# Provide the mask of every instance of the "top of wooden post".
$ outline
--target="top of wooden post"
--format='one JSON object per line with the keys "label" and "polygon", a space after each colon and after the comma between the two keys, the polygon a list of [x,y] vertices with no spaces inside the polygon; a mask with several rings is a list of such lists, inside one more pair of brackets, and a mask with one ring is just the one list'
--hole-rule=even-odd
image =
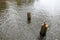
{"label": "top of wooden post", "polygon": [[48,28],[48,24],[45,23],[45,21],[43,25],[42,23],[42,27],[44,27]]}

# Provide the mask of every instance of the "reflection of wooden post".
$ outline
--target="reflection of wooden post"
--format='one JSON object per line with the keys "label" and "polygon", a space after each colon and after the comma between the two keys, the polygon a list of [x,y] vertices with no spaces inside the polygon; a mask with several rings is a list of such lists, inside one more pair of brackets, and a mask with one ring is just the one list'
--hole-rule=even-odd
{"label": "reflection of wooden post", "polygon": [[48,24],[46,24],[45,21],[43,25],[42,23],[40,34],[41,36],[45,36],[46,35],[47,27],[48,29]]}
{"label": "reflection of wooden post", "polygon": [[0,0],[0,12],[2,12],[5,8],[6,10],[6,1],[8,0]]}
{"label": "reflection of wooden post", "polygon": [[29,24],[31,21],[31,13],[29,11],[27,14],[27,20]]}

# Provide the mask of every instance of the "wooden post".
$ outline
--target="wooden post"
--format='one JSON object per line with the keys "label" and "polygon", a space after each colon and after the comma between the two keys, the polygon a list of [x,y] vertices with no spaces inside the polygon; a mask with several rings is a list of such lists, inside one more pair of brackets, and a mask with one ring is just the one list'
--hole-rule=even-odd
{"label": "wooden post", "polygon": [[41,36],[45,36],[47,31],[48,26],[49,25],[44,22],[45,23],[41,25],[41,29],[40,34]]}
{"label": "wooden post", "polygon": [[27,14],[27,20],[29,24],[31,21],[31,13],[29,11]]}

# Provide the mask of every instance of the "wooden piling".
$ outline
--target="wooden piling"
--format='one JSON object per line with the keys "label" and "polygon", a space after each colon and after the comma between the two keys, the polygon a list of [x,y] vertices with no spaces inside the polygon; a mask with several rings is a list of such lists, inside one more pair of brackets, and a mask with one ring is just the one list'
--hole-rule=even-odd
{"label": "wooden piling", "polygon": [[41,25],[41,29],[40,34],[41,36],[45,36],[47,31],[48,26],[49,25],[44,22],[45,23]]}
{"label": "wooden piling", "polygon": [[27,20],[29,24],[31,21],[31,13],[29,11],[27,14]]}

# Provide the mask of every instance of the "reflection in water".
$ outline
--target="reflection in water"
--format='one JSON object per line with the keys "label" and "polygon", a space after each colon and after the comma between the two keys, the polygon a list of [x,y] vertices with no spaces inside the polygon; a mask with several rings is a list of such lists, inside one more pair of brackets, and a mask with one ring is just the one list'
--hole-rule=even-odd
{"label": "reflection in water", "polygon": [[5,9],[6,9],[6,5],[7,5],[5,1],[4,2],[0,2],[0,16],[2,16]]}
{"label": "reflection in water", "polygon": [[17,4],[17,5],[28,4],[32,2],[34,2],[34,0],[16,0]]}
{"label": "reflection in water", "polygon": [[44,36],[44,37],[40,35],[41,36],[37,39],[40,40],[46,40],[46,36]]}
{"label": "reflection in water", "polygon": [[55,15],[54,10],[56,8],[54,8],[56,4],[56,1],[58,0],[37,0],[39,1],[35,0],[34,5],[35,10],[41,11],[39,10],[42,9],[49,12],[50,14],[48,15],[53,15],[54,16]]}
{"label": "reflection in water", "polygon": [[4,10],[5,8],[6,10],[6,2],[0,2],[0,11]]}

